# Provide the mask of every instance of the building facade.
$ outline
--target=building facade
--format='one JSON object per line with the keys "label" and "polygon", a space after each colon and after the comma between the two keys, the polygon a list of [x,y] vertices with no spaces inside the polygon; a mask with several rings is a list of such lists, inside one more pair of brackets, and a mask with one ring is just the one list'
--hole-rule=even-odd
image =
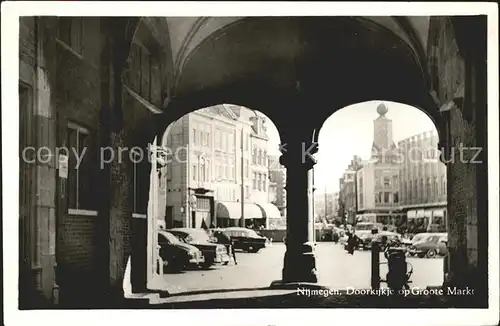
{"label": "building facade", "polygon": [[164,215],[166,227],[193,227],[236,226],[241,224],[242,206],[246,226],[257,224],[265,226],[268,215],[276,215],[277,209],[269,204],[267,148],[267,136],[265,132],[265,118],[258,116],[250,110],[240,107],[225,105],[217,105],[188,114],[176,122],[166,137],[166,147],[170,153],[165,175],[167,196]]}
{"label": "building facade", "polygon": [[439,157],[441,153],[438,150],[438,136],[434,131],[430,131],[407,138],[397,143],[402,161],[399,173],[400,185],[399,183],[400,203],[401,207],[405,210],[408,220],[408,228],[416,232],[433,231],[446,231],[447,207],[447,187],[446,183],[447,177],[445,164],[440,161]]}
{"label": "building facade", "polygon": [[275,183],[276,185],[276,199],[274,205],[279,209],[281,217],[285,218],[286,216],[286,168],[279,163],[279,155],[269,155],[269,170],[270,182]]}
{"label": "building facade", "polygon": [[343,223],[355,224],[356,220],[357,204],[357,183],[356,185],[357,172],[361,167],[362,162],[361,157],[355,155],[351,161],[348,167],[339,181],[339,206],[340,216]]}
{"label": "building facade", "polygon": [[357,197],[358,207],[357,211],[358,215],[358,220],[369,221],[389,225],[400,226],[404,221],[404,216],[401,212],[400,208],[399,183],[399,175],[400,165],[398,159],[398,155],[397,148],[392,138],[392,121],[386,117],[388,109],[382,102],[377,108],[378,118],[374,120],[374,135],[371,155],[370,159],[363,162],[361,168],[356,172]]}

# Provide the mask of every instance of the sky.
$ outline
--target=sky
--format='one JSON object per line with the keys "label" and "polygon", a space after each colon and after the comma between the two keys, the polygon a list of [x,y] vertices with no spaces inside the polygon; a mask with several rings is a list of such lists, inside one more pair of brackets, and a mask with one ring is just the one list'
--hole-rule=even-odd
{"label": "sky", "polygon": [[[379,116],[375,109],[382,101],[370,101],[346,107],[336,112],[327,119],[320,130],[318,142],[319,150],[315,156],[318,162],[314,168],[315,178],[315,186],[318,192],[331,192],[338,191],[339,180],[354,155],[361,156],[362,160],[370,157],[373,140],[373,121]],[[392,120],[393,132],[393,139],[396,144],[401,140],[424,132],[433,131],[437,133],[436,129],[432,121],[425,113],[414,107],[398,103],[383,101],[388,109],[386,117]],[[267,125],[268,135],[270,139],[268,143],[268,153],[279,154],[278,148],[280,141],[278,132],[274,124],[268,118]]]}

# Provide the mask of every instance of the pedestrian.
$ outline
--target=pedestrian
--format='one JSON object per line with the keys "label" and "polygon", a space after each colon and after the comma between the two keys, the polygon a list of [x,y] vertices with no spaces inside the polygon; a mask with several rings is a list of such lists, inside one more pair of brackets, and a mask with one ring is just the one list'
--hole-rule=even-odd
{"label": "pedestrian", "polygon": [[357,245],[356,236],[353,230],[348,234],[347,246],[347,250],[349,254],[353,255],[354,253],[355,248]]}
{"label": "pedestrian", "polygon": [[214,236],[217,238],[217,242],[226,246],[227,253],[230,258],[231,256],[234,261],[235,265],[237,265],[236,255],[235,254],[234,243],[230,236],[223,232],[223,231],[218,230],[214,232]]}

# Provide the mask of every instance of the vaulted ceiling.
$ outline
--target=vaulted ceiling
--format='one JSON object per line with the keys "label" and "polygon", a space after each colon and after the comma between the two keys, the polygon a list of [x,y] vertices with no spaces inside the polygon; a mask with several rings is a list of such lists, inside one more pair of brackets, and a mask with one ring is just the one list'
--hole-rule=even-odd
{"label": "vaulted ceiling", "polygon": [[372,100],[384,100],[395,101],[421,107],[429,106],[428,92],[427,43],[429,28],[429,17],[356,16],[312,17],[178,17],[156,18],[165,28],[156,30],[155,34],[169,41],[168,49],[171,65],[171,78],[168,84],[170,105],[194,109],[222,103],[231,103],[257,109],[272,115],[265,106],[273,107],[291,104],[297,107],[316,106],[328,106],[324,114],[331,114],[334,110],[358,102]]}
{"label": "vaulted ceiling", "polygon": [[[170,43],[174,65],[177,70],[181,70],[186,60],[190,55],[202,42],[216,33],[237,23],[250,17],[171,17],[166,19],[169,31]],[[375,24],[392,32],[412,48],[417,56],[422,55],[419,51],[426,51],[429,25],[429,16],[396,17],[388,16],[365,16],[363,17],[349,17],[353,19],[372,21]],[[327,17],[332,21],[340,17]]]}

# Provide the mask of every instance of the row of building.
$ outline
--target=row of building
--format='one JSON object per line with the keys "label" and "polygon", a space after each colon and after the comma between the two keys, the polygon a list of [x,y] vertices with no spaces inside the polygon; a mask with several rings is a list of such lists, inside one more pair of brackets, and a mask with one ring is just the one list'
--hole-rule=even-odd
{"label": "row of building", "polygon": [[395,145],[392,136],[392,121],[386,117],[388,110],[385,104],[380,104],[377,109],[379,116],[374,122],[374,137],[371,156],[369,160],[362,160],[360,156],[355,155],[339,181],[338,203],[337,216],[346,223],[353,224],[360,221],[370,221],[421,232],[426,231],[446,231],[447,207],[446,165],[439,160],[438,141],[438,135],[433,131],[425,132],[400,141]]}
{"label": "row of building", "polygon": [[164,136],[163,143],[171,154],[160,182],[160,217],[165,216],[165,227],[190,227],[194,228],[216,226],[222,227],[239,226],[242,214],[242,206],[246,226],[273,228],[284,227],[286,211],[285,170],[278,160],[279,156],[273,156],[268,153],[268,140],[266,118],[249,109],[232,105],[216,105],[189,114],[178,120]]}

